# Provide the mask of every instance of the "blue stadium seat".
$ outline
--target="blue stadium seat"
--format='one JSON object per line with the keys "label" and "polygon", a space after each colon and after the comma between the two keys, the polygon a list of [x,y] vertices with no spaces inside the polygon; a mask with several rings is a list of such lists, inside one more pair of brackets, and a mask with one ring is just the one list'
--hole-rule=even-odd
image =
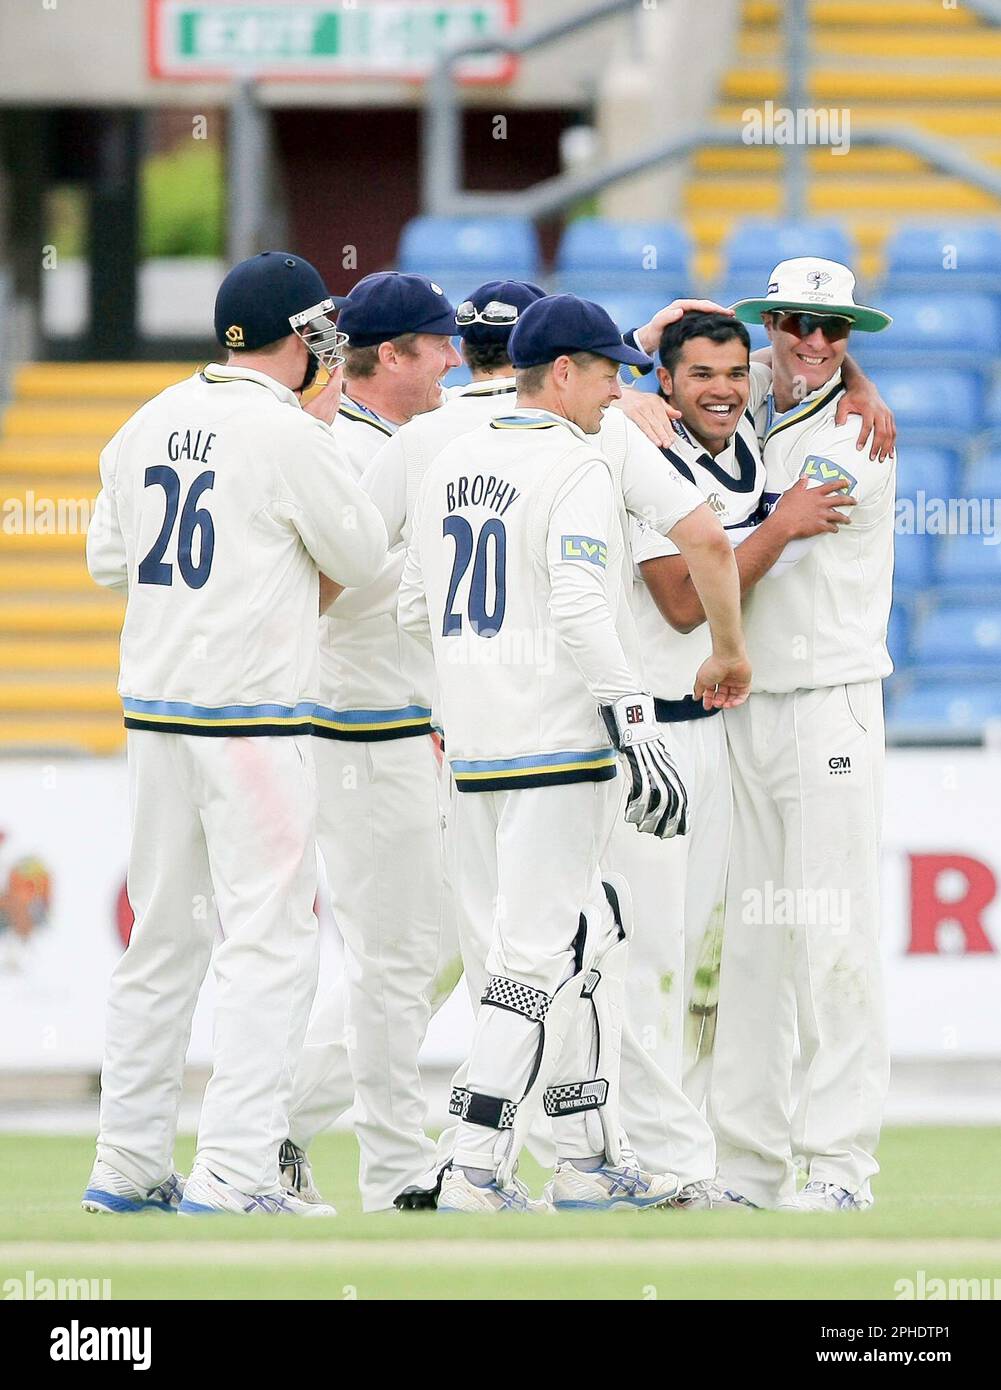
{"label": "blue stadium seat", "polygon": [[664,299],[655,291],[643,293],[623,292],[597,286],[592,297],[610,314],[623,333],[648,321],[664,304]]}
{"label": "blue stadium seat", "polygon": [[406,224],[401,235],[397,264],[398,270],[426,275],[442,283],[447,292],[467,294],[480,283],[495,278],[538,279],[541,261],[538,238],[533,223],[528,219],[491,217],[471,218],[418,217]]}
{"label": "blue stadium seat", "polygon": [[966,497],[986,499],[1001,498],[1001,452],[996,452],[977,459],[967,470],[961,494]]}
{"label": "blue stadium seat", "polygon": [[918,623],[911,644],[915,664],[933,666],[997,666],[1001,674],[1001,611],[996,604],[971,604],[946,602],[939,605]]}
{"label": "blue stadium seat", "polygon": [[[971,588],[1001,585],[1001,544],[996,537],[992,544],[987,534],[948,535],[941,544],[937,558],[938,575],[942,584]],[[995,603],[995,611],[1001,611]]]}
{"label": "blue stadium seat", "polygon": [[782,260],[809,255],[842,262],[851,266],[855,256],[854,244],[846,229],[837,222],[821,221],[796,223],[753,218],[739,222],[726,240],[723,251],[723,261],[727,284],[738,278],[742,283],[738,298],[765,293],[770,272]]}
{"label": "blue stadium seat", "polygon": [[976,732],[989,720],[1001,718],[1001,681],[973,683],[965,681],[937,680],[924,680],[912,684],[908,682],[890,698],[887,722],[892,731],[909,728],[931,730],[937,728],[958,732]]}
{"label": "blue stadium seat", "polygon": [[955,449],[957,432],[968,434],[982,427],[983,389],[979,375],[945,367],[931,376],[908,369],[887,368],[879,373],[877,383],[880,393],[895,413],[899,429],[922,432],[922,443],[936,442]]}
{"label": "blue stadium seat", "polygon": [[1001,429],[1001,379],[999,379],[989,393],[986,405],[986,424],[996,429]]}
{"label": "blue stadium seat", "polygon": [[935,537],[924,534],[902,534],[894,537],[894,567],[893,580],[895,589],[911,592],[925,588],[933,581],[933,560]]}
{"label": "blue stadium seat", "polygon": [[1001,302],[986,294],[960,293],[957,285],[952,292],[887,295],[879,298],[878,306],[893,317],[893,326],[876,335],[855,332],[851,340],[852,351],[861,358],[866,367],[895,366],[960,367],[987,373],[992,371],[995,357],[1001,350]]}
{"label": "blue stadium seat", "polygon": [[555,289],[594,297],[591,291],[595,284],[645,294],[654,287],[659,295],[670,289],[672,295],[688,286],[692,247],[688,235],[673,222],[616,222],[595,218],[583,218],[570,223],[564,233],[557,253]]}
{"label": "blue stadium seat", "polygon": [[919,446],[912,447],[900,446],[900,462],[897,469],[896,480],[897,497],[915,498],[918,493],[923,491],[926,498],[946,498],[956,495],[958,473],[955,456],[951,451]]}
{"label": "blue stadium seat", "polygon": [[886,284],[889,289],[921,288],[1001,290],[1001,230],[996,221],[968,219],[949,223],[912,223],[901,226],[890,238],[886,252]]}
{"label": "blue stadium seat", "polygon": [[895,601],[891,609],[887,637],[887,644],[895,669],[900,669],[908,664],[910,658],[909,637],[911,618],[907,606],[903,603]]}

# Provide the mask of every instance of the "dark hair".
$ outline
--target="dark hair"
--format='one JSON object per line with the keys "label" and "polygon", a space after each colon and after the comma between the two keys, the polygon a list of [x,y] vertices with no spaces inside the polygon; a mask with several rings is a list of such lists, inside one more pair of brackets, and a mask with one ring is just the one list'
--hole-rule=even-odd
{"label": "dark hair", "polygon": [[704,337],[715,343],[723,343],[733,340],[739,340],[749,353],[750,349],[750,337],[743,323],[728,315],[712,313],[690,312],[683,315],[681,319],[667,326],[663,331],[658,348],[659,362],[672,376],[680,358],[684,344],[694,338]]}
{"label": "dark hair", "polygon": [[461,353],[467,365],[473,370],[489,371],[504,367],[510,367],[513,372],[508,354],[507,341],[477,344],[462,340]]}

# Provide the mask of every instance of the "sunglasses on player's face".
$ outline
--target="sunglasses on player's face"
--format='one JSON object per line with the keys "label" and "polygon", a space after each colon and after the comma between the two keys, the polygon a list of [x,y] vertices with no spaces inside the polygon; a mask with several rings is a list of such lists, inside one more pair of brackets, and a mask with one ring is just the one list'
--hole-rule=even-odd
{"label": "sunglasses on player's face", "polygon": [[808,338],[819,328],[827,341],[834,342],[847,337],[852,327],[852,321],[846,317],[821,315],[808,312],[782,314],[780,321],[780,329],[801,338]]}
{"label": "sunglasses on player's face", "polygon": [[456,310],[455,316],[457,324],[463,327],[478,323],[490,326],[506,326],[515,324],[519,317],[519,309],[515,306],[497,301],[491,301],[480,311],[472,301],[463,301]]}

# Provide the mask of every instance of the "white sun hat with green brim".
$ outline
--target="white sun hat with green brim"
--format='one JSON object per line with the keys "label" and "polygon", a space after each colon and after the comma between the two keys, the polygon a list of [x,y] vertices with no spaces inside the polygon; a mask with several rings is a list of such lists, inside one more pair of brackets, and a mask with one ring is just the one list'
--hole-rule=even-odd
{"label": "white sun hat with green brim", "polygon": [[855,277],[848,267],[833,261],[812,257],[798,257],[781,262],[773,270],[765,297],[740,300],[733,305],[735,317],[743,322],[761,323],[763,313],[775,311],[799,311],[851,319],[854,329],[867,332],[878,332],[893,323],[890,316],[874,308],[856,304],[854,299]]}

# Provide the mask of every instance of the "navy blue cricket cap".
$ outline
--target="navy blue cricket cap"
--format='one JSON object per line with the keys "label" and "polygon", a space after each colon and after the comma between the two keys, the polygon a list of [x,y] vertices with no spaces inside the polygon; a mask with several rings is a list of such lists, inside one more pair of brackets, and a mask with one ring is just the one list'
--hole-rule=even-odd
{"label": "navy blue cricket cap", "polygon": [[344,305],[345,299],[330,296],[322,278],[313,265],[301,257],[282,251],[267,251],[240,262],[228,272],[217,292],[214,316],[215,333],[220,344],[234,351],[254,351],[293,333],[288,319],[332,297],[335,308]]}
{"label": "navy blue cricket cap", "polygon": [[428,278],[415,274],[395,272],[378,272],[366,276],[355,285],[343,302],[344,306],[338,318],[338,328],[349,335],[350,346],[372,346],[407,333],[424,333],[453,336],[456,332],[455,311],[441,288]]}
{"label": "navy blue cricket cap", "polygon": [[544,297],[530,305],[521,316],[509,339],[509,355],[515,368],[524,368],[553,362],[558,356],[581,352],[589,352],[638,369],[644,374],[653,368],[649,356],[625,345],[618,327],[608,313],[597,304],[569,294]]}
{"label": "navy blue cricket cap", "polygon": [[[539,286],[530,282],[512,280],[496,281],[483,283],[471,293],[465,303],[471,303],[479,315],[491,304],[510,306],[518,311],[518,317],[531,304],[546,296],[546,291]],[[457,309],[458,330],[463,340],[471,346],[495,344],[502,345],[508,341],[514,326],[511,322],[484,322],[479,319],[475,322],[463,323]]]}

